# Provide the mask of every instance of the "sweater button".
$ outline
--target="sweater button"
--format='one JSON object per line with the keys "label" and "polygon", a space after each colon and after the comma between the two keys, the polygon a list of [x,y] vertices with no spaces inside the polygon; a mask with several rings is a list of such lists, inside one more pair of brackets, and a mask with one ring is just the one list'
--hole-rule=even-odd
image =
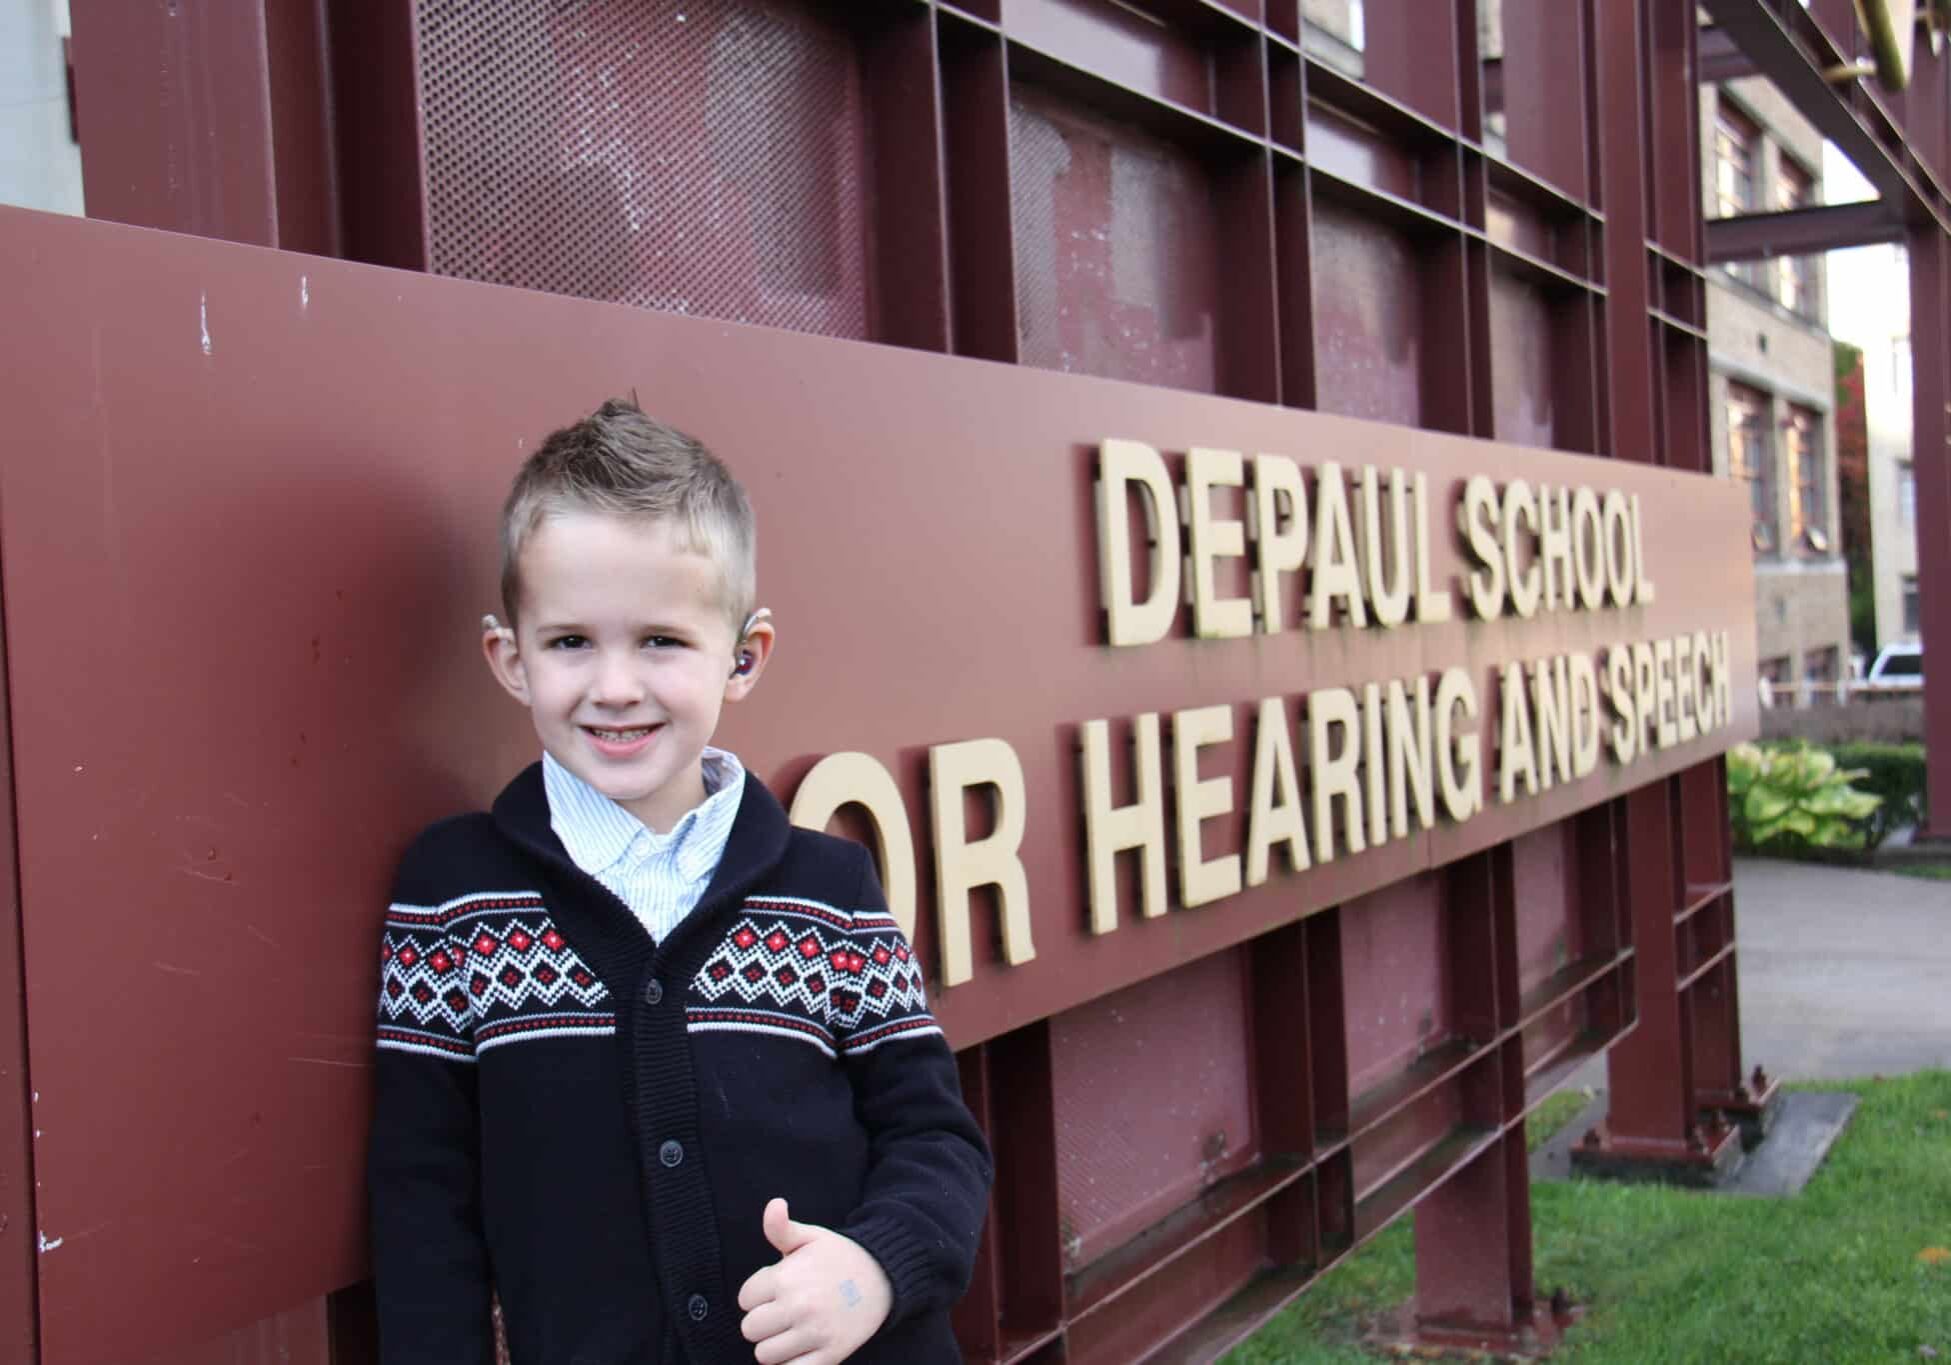
{"label": "sweater button", "polygon": [[653,1007],[661,1004],[664,992],[661,982],[655,978],[651,978],[644,987],[643,997],[646,1004]]}
{"label": "sweater button", "polygon": [[707,1316],[709,1308],[706,1298],[701,1294],[694,1294],[689,1297],[686,1306],[688,1315],[695,1322],[702,1322]]}
{"label": "sweater button", "polygon": [[[659,1148],[659,1159],[666,1168],[673,1168],[681,1164],[684,1158],[684,1152],[681,1144],[675,1140],[666,1140]],[[693,1302],[703,1302],[700,1298]]]}

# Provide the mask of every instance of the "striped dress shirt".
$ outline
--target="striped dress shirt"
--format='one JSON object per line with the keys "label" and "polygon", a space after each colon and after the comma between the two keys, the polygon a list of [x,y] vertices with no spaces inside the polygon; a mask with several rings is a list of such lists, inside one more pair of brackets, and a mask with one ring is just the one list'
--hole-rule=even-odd
{"label": "striped dress shirt", "polygon": [[619,898],[638,917],[654,941],[662,942],[699,902],[720,861],[744,792],[745,772],[735,755],[708,746],[701,755],[706,799],[683,816],[668,833],[660,835],[544,752],[543,776],[552,827],[573,862]]}

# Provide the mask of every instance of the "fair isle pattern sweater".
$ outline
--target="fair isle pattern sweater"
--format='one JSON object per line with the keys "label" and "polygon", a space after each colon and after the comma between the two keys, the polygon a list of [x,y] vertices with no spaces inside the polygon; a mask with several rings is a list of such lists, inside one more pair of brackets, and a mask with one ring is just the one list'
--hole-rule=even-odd
{"label": "fair isle pattern sweater", "polygon": [[774,797],[749,774],[725,855],[696,909],[659,943],[617,898],[573,864],[553,831],[538,764],[512,782],[492,811],[436,824],[405,855],[383,931],[370,1185],[382,1356],[391,1365],[491,1363],[490,1292],[500,1293],[514,1365],[711,1365],[752,1359],[735,1296],[748,1275],[777,1259],[760,1229],[768,1199],[787,1197],[794,1218],[843,1231],[877,1258],[894,1288],[889,1321],[852,1359],[862,1365],[922,1365],[959,1360],[947,1312],[966,1286],[987,1201],[990,1155],[959,1094],[956,1066],[924,1000],[918,963],[884,904],[865,849],[790,825]]}

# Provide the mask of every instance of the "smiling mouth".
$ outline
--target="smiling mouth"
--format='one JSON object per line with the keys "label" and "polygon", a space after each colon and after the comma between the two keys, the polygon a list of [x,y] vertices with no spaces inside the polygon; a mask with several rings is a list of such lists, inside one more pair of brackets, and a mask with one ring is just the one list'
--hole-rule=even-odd
{"label": "smiling mouth", "polygon": [[593,727],[583,727],[596,739],[610,743],[629,743],[647,737],[658,727],[652,726],[645,726],[625,729],[620,729]]}

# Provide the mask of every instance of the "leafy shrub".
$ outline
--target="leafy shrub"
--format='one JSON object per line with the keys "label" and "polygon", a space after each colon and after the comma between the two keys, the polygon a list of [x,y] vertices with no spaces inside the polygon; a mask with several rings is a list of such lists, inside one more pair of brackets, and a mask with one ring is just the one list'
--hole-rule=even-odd
{"label": "leafy shrub", "polygon": [[1735,845],[1739,850],[1790,854],[1807,850],[1859,850],[1868,846],[1868,821],[1883,804],[1883,797],[1853,790],[1851,782],[1868,775],[1865,769],[1843,769],[1832,754],[1805,744],[1769,749],[1742,743],[1728,753],[1730,813]]}
{"label": "leafy shrub", "polygon": [[1836,744],[1828,748],[1840,767],[1862,772],[1853,785],[1882,798],[1883,803],[1865,822],[1867,847],[1876,848],[1895,831],[1912,826],[1922,827],[1926,822],[1926,772],[1924,747],[1920,744],[1866,743]]}

